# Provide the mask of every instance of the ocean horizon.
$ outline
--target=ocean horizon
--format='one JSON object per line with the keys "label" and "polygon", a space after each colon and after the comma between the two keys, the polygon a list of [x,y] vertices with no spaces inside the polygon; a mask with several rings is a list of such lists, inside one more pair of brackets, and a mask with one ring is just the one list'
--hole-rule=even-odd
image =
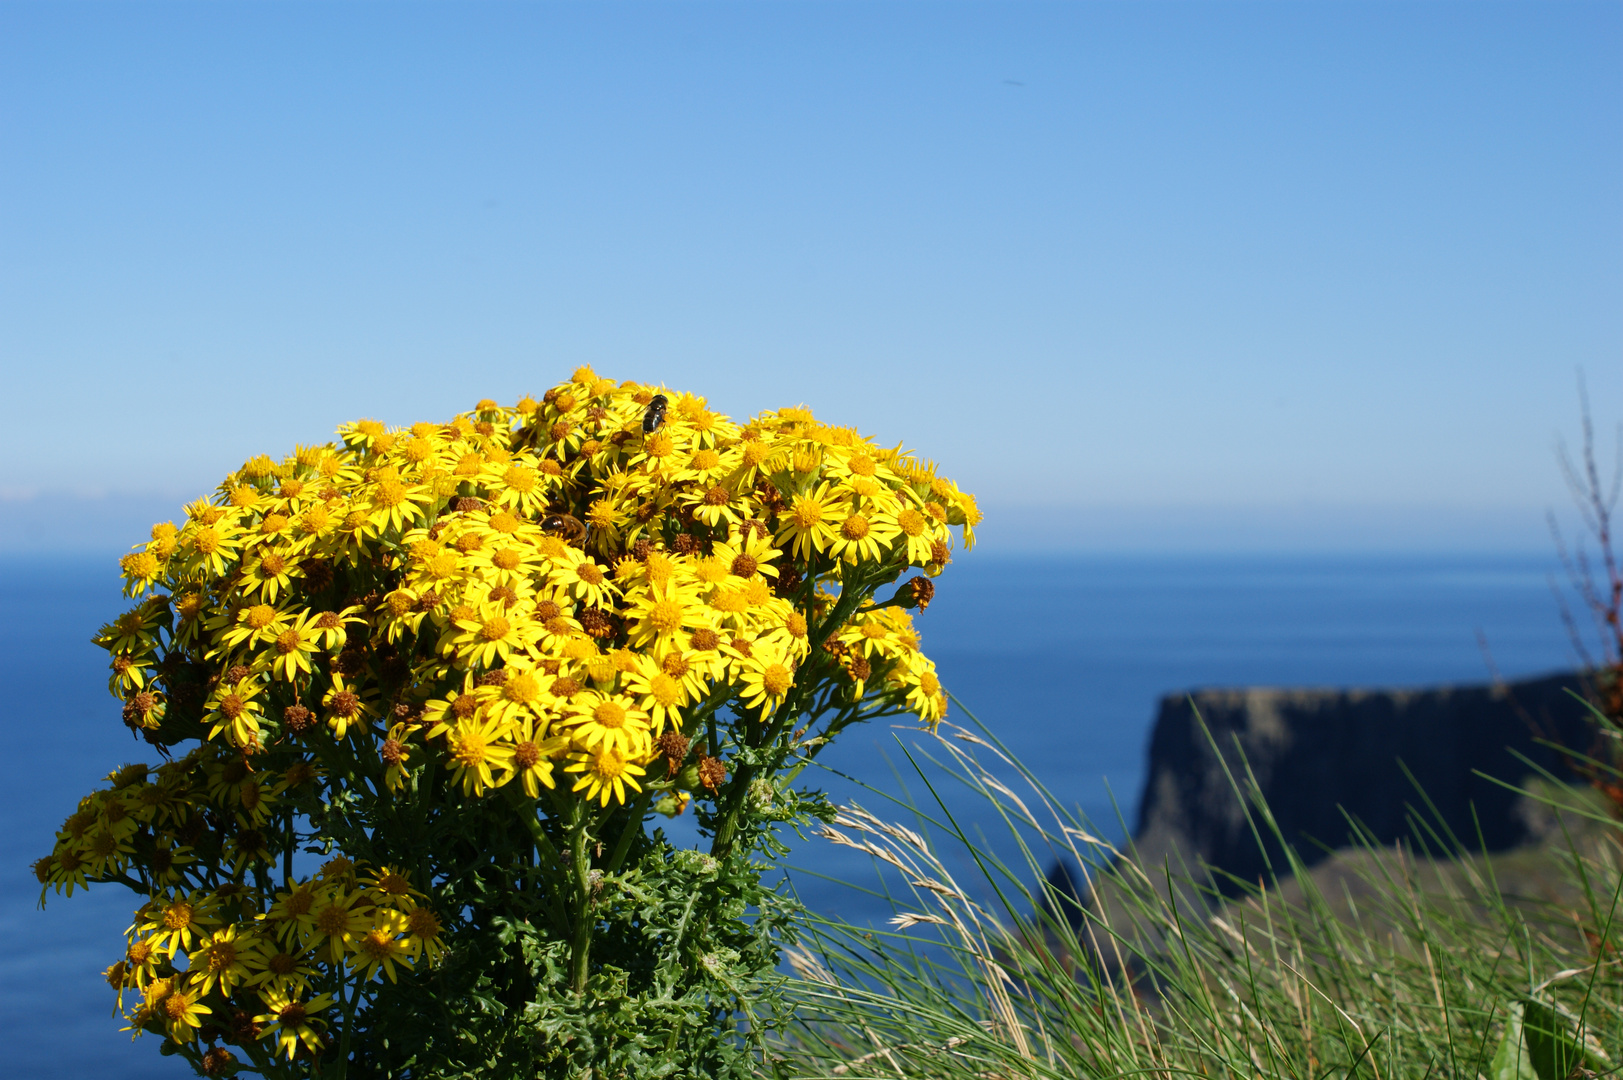
{"label": "ocean horizon", "polygon": [[[963,723],[967,707],[1067,806],[1076,808],[1114,842],[1136,817],[1150,730],[1161,696],[1220,686],[1402,687],[1514,679],[1573,668],[1578,661],[1550,589],[1561,569],[1553,555],[1505,553],[989,556],[961,553],[938,581],[937,599],[918,619],[924,649],[938,664],[944,684],[962,704],[947,719]],[[71,898],[52,896],[42,912],[29,863],[50,850],[54,830],[80,798],[121,762],[152,759],[151,747],[131,739],[106,688],[105,654],[88,642],[93,631],[123,609],[114,556],[0,556],[0,724],[11,752],[0,758],[8,824],[0,845],[0,1018],[15,1076],[40,1077],[105,1076],[136,1078],[185,1075],[183,1066],[159,1056],[150,1036],[133,1046],[110,1014],[114,997],[99,973],[119,955],[135,895],[111,884]],[[931,752],[927,735],[904,725],[849,731],[804,778],[841,801],[855,798],[883,816],[887,799],[924,795],[909,757]],[[850,851],[815,839],[792,843],[790,880],[813,912],[878,926],[890,912],[883,901],[838,882],[872,883],[873,867]],[[984,830],[993,846],[997,822],[949,788],[940,790],[968,831]],[[667,830],[677,842],[693,840],[687,821],[678,818]]]}

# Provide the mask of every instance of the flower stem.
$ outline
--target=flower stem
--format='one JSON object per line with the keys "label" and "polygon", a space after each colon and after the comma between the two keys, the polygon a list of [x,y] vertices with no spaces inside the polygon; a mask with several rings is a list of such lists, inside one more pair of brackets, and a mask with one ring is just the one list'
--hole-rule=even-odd
{"label": "flower stem", "polygon": [[631,805],[628,819],[606,867],[606,872],[611,873],[618,871],[628,853],[633,839],[642,833],[643,819],[655,793],[653,789],[649,787]]}
{"label": "flower stem", "polygon": [[585,996],[589,971],[589,956],[592,932],[595,922],[591,910],[593,904],[591,870],[589,825],[592,817],[583,799],[574,803],[571,833],[573,872],[577,889],[577,907],[571,951],[571,987],[576,996]]}

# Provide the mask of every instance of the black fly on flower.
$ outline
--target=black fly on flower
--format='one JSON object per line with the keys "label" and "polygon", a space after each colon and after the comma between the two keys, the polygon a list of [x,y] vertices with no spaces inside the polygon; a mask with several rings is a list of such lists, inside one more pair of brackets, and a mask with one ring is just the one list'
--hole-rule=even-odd
{"label": "black fly on flower", "polygon": [[645,411],[642,422],[642,430],[645,435],[651,434],[658,430],[664,423],[669,400],[662,394],[656,394],[649,403]]}

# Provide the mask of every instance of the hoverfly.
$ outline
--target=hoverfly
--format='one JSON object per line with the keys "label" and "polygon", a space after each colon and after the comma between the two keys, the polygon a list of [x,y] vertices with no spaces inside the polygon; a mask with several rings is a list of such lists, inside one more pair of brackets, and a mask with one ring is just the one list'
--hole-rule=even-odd
{"label": "hoverfly", "polygon": [[668,401],[667,397],[661,393],[653,397],[646,408],[642,423],[642,430],[645,435],[653,433],[659,429],[664,422]]}

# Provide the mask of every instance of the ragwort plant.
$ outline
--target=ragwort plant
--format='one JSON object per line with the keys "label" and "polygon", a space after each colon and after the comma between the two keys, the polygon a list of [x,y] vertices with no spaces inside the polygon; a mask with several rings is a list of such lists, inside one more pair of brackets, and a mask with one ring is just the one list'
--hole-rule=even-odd
{"label": "ragwort plant", "polygon": [[[142,895],[121,956],[106,972],[130,1031],[151,1034],[204,1075],[740,1077],[762,1069],[766,1035],[787,1020],[776,965],[796,908],[761,876],[784,850],[778,831],[833,816],[823,799],[793,786],[803,766],[850,724],[908,712],[935,725],[947,702],[908,613],[926,606],[959,529],[967,547],[979,517],[974,500],[917,458],[787,407],[738,425],[690,395],[601,378],[585,367],[543,396],[395,431],[368,419],[341,428],[341,442],[252,459],[121,563],[133,608],[100,631],[126,724],[166,760],[122,767],[80,802],[35,870],[46,891],[117,881]],[[709,850],[680,850],[650,821],[691,811]],[[924,571],[878,599],[911,566]]]}

